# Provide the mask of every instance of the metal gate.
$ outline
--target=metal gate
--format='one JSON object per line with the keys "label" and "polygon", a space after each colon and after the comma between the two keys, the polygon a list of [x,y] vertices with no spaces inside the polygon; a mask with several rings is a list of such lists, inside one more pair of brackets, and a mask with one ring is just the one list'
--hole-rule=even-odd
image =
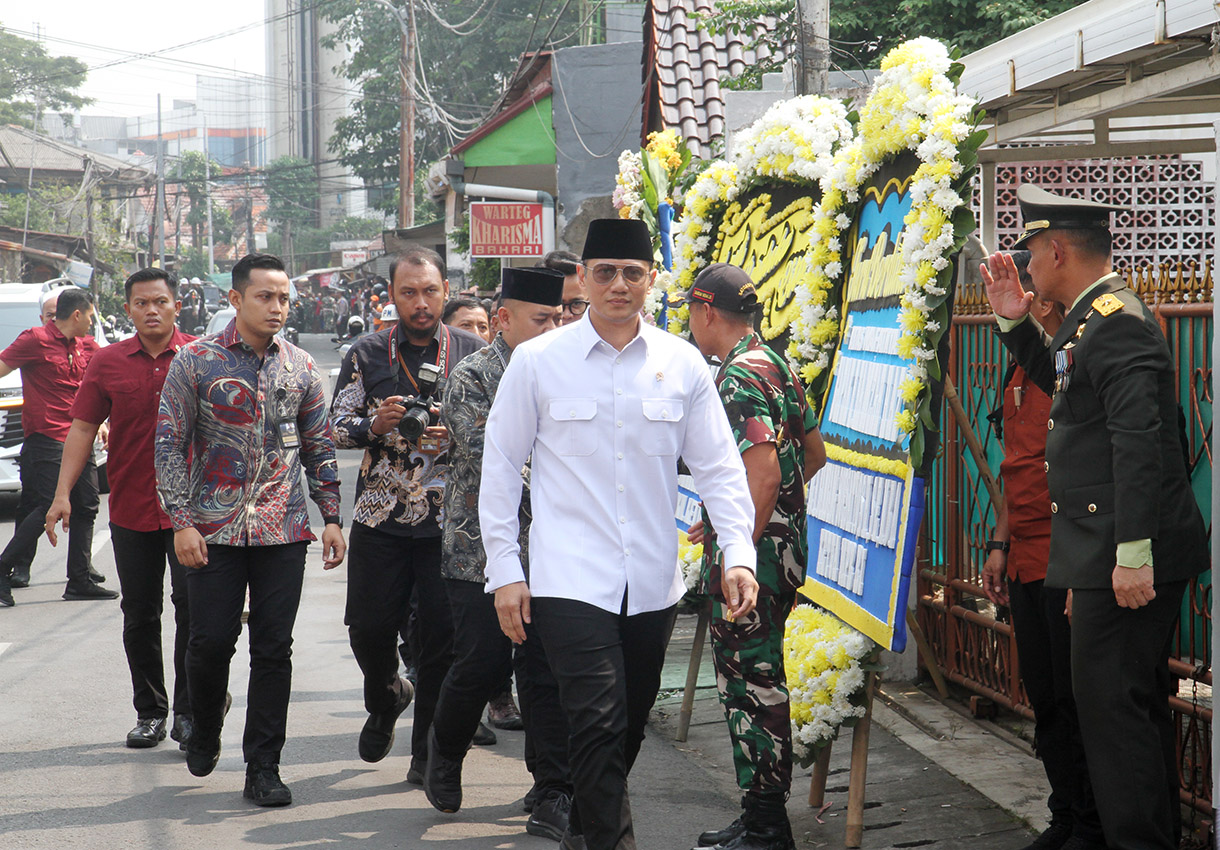
{"label": "metal gate", "polygon": [[[946,414],[943,444],[930,478],[924,527],[917,567],[918,617],[945,677],[1022,714],[1033,717],[1020,683],[1016,646],[1006,608],[998,612],[982,594],[980,572],[985,559],[984,545],[994,524],[994,508],[955,418]],[[1159,318],[1177,365],[1179,399],[1187,421],[1192,485],[1205,520],[1211,517],[1212,341],[1212,268],[1209,260],[1206,265],[1167,263],[1134,271],[1119,270]],[[1177,644],[1169,666],[1181,683],[1177,696],[1170,697],[1178,728],[1182,800],[1200,812],[1211,814],[1211,575],[1208,571],[1190,583],[1184,600]],[[980,285],[959,290],[952,330],[949,372],[993,470],[998,470],[1003,452],[984,417],[1001,403],[998,398],[1006,357]]]}

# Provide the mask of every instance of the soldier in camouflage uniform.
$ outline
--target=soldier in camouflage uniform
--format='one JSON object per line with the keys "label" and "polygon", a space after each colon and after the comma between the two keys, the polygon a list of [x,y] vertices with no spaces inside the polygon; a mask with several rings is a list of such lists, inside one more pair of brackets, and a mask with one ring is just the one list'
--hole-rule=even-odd
{"label": "soldier in camouflage uniform", "polygon": [[783,639],[786,619],[795,604],[796,590],[803,584],[807,559],[804,484],[825,461],[825,452],[815,417],[798,379],[784,359],[765,345],[753,329],[751,316],[759,307],[753,283],[743,270],[727,264],[712,264],[698,276],[688,296],[691,332],[704,356],[716,355],[723,362],[715,379],[744,462],[755,508],[754,538],[757,548],[758,602],[753,612],[736,621],[727,618],[721,583],[721,562],[714,532],[707,524],[693,530],[696,540],[704,530],[703,587],[712,597],[711,637],[717,684],[732,740],[736,780],[744,792],[743,815],[726,828],[702,833],[698,845],[734,850],[789,850],[794,847],[785,805],[791,782],[792,748],[788,695],[783,664]]}
{"label": "soldier in camouflage uniform", "polygon": [[[483,460],[486,420],[514,346],[560,325],[563,275],[547,269],[504,269],[498,332],[489,346],[466,357],[452,371],[443,396],[442,420],[451,438],[449,475],[445,481],[441,570],[454,619],[454,660],[443,682],[429,737],[429,755],[423,783],[430,803],[443,812],[455,812],[461,807],[461,764],[479,722],[483,706],[505,680],[513,662],[513,644],[501,630],[492,595],[485,593],[485,555],[479,521],[478,500]],[[567,825],[572,790],[567,765],[567,726],[540,639],[527,640],[516,653],[516,668],[529,754],[531,750],[536,797],[526,831],[558,841]],[[525,562],[530,519],[527,479],[519,516],[522,558]]]}

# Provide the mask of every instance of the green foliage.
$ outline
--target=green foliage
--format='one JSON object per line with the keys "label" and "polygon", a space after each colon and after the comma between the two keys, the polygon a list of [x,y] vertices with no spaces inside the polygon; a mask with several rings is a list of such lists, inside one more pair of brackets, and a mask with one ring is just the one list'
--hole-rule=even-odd
{"label": "green foliage", "polygon": [[[877,67],[884,54],[901,42],[919,36],[933,37],[968,53],[1080,4],[1080,0],[901,0],[856,0],[850,3],[833,3],[830,10],[831,67],[849,71]],[[800,20],[795,0],[719,0],[713,13],[699,18],[708,32],[744,35],[747,47],[767,47],[771,58],[748,67],[740,76],[723,81],[728,88],[758,88],[764,73],[778,72],[799,47]],[[761,20],[772,20],[772,27],[758,29]]]}
{"label": "green foliage", "polygon": [[296,228],[304,228],[313,224],[319,199],[318,180],[315,166],[307,160],[293,156],[283,156],[269,163],[266,170],[265,185],[267,196],[267,216],[271,221]]}
{"label": "green foliage", "polygon": [[[207,205],[209,164],[202,153],[197,151],[187,151],[177,159],[171,172],[171,179],[177,181],[188,197],[190,209],[185,218],[192,235],[192,244],[196,246],[206,246]],[[220,204],[213,203],[213,238],[216,244],[228,243],[232,236],[232,218],[229,210]],[[215,178],[223,173],[220,164],[213,159],[210,163],[210,174]]]}
{"label": "green foliage", "polygon": [[[29,196],[29,210],[28,229],[46,232],[72,234],[83,234],[86,211],[84,197],[77,186],[66,183],[53,181],[36,184]],[[3,195],[0,201],[0,224],[20,229],[25,226],[27,196],[24,191]]]}
{"label": "green foliage", "polygon": [[47,112],[74,110],[91,103],[91,99],[80,96],[76,91],[84,83],[88,69],[86,63],[71,57],[51,57],[41,43],[31,39],[24,38],[0,29],[0,123],[34,127],[33,117],[36,111]]}
{"label": "green foliage", "polygon": [[379,219],[349,216],[340,220],[331,230],[331,236],[334,241],[364,239],[371,240],[380,235],[383,229],[383,223]]}
{"label": "green foliage", "polygon": [[[423,8],[415,7],[419,63],[436,103],[459,119],[482,119],[506,87],[524,50],[537,50],[554,23],[553,41],[557,42],[576,31],[581,16],[581,5],[560,0],[499,0],[462,30],[478,29],[462,37],[442,27]],[[367,0],[334,0],[319,7],[319,13],[338,26],[336,33],[322,41],[327,47],[343,44],[351,48],[351,58],[339,66],[338,72],[361,89],[350,114],[338,121],[328,149],[370,185],[394,185],[398,182],[399,148],[401,30],[396,17],[387,9]],[[415,147],[417,176],[426,163],[441,159],[452,145],[441,120],[428,104],[418,100]],[[479,0],[453,0],[438,5],[448,20],[458,24],[479,9]],[[396,211],[396,202],[390,192],[377,205],[387,213]],[[417,187],[417,221],[429,220],[420,210],[422,199]],[[399,8],[406,9],[402,0],[393,0]],[[554,16],[563,8],[563,15],[557,23]],[[471,125],[463,124],[458,128],[467,132]]]}
{"label": "green foliage", "polygon": [[[470,261],[471,272],[466,286],[475,286],[480,293],[491,293],[498,289],[501,281],[500,260],[493,258],[475,258]],[[450,240],[459,253],[466,254],[470,249],[469,219],[463,219],[461,225],[449,234]]]}

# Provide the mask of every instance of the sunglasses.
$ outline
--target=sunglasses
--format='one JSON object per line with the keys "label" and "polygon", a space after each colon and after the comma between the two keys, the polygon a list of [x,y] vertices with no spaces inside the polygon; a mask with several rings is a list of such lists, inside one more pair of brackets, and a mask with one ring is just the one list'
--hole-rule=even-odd
{"label": "sunglasses", "polygon": [[622,266],[611,263],[598,263],[592,266],[585,266],[589,271],[594,282],[603,286],[609,286],[621,274],[625,282],[631,286],[638,287],[644,284],[648,279],[650,270],[636,265],[628,265]]}

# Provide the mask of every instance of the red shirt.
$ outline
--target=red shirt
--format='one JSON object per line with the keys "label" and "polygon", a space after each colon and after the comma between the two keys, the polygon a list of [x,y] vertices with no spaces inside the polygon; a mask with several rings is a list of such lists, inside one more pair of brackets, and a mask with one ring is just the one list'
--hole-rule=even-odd
{"label": "red shirt", "polygon": [[84,336],[70,340],[53,323],[23,331],[0,355],[0,361],[12,368],[20,368],[23,388],[22,424],[25,435],[42,434],[61,442],[65,441],[71,422],[71,407],[90,359],[100,348],[92,336]]}
{"label": "red shirt", "polygon": [[96,352],[90,362],[71,410],[72,418],[95,424],[110,419],[111,425],[108,447],[108,475],[111,486],[110,520],[122,528],[143,532],[173,528],[169,518],[160,507],[157,496],[154,463],[154,439],[161,392],[170,363],[179,349],[195,338],[175,328],[168,347],[155,359],[146,352],[137,335]]}
{"label": "red shirt", "polygon": [[1025,583],[1045,579],[1050,547],[1051,522],[1050,499],[1045,468],[1045,448],[1051,399],[1029,379],[1019,365],[1003,392],[1003,429],[1005,456],[1000,469],[1008,511],[1011,547],[1007,561],[1009,578]]}

